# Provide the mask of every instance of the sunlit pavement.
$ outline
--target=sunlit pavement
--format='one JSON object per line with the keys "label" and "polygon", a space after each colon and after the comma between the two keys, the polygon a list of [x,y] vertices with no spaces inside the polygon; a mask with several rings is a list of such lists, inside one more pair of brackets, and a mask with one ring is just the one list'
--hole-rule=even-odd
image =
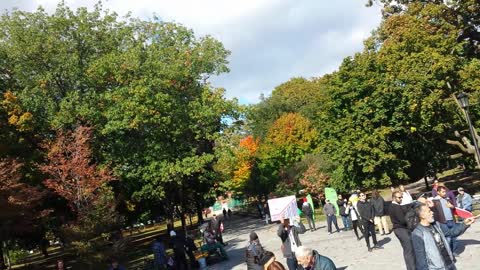
{"label": "sunlit pavement", "polygon": [[[314,232],[308,231],[300,236],[303,245],[313,248],[321,254],[331,258],[335,263],[338,269],[366,269],[370,270],[385,269],[394,270],[405,269],[400,243],[393,233],[383,236],[377,234],[377,238],[383,249],[368,252],[363,238],[358,242],[352,230],[329,235],[324,222],[317,224],[318,229]],[[266,249],[275,253],[278,260],[286,266],[286,262],[281,253],[280,246],[280,240],[276,233],[277,225],[264,225],[261,220],[248,217],[234,217],[234,219],[226,222],[226,229],[224,237],[228,244],[226,248],[230,258],[229,260],[209,266],[208,270],[246,269],[245,258],[245,249],[249,235],[252,230],[256,231],[262,244]],[[480,222],[472,225],[463,235],[458,238],[460,255],[457,259],[456,265],[458,269],[480,269],[478,265],[478,259],[480,255]]]}

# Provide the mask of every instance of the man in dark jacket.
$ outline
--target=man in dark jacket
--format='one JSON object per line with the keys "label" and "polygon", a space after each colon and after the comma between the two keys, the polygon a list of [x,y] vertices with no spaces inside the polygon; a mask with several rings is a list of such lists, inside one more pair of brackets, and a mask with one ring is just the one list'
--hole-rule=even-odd
{"label": "man in dark jacket", "polygon": [[407,222],[405,218],[407,212],[412,206],[413,204],[401,205],[402,201],[402,192],[396,190],[392,195],[392,203],[389,208],[389,213],[391,221],[393,225],[393,230],[395,235],[399,240],[402,246],[404,259],[407,270],[415,270],[415,259],[413,247],[411,237],[411,232],[408,228]]}
{"label": "man in dark jacket", "polygon": [[304,201],[302,205],[302,211],[303,213],[306,217],[308,222],[309,228],[312,232],[315,230],[316,230],[315,223],[313,216],[313,212],[312,208],[308,202],[306,198],[304,198]]}
{"label": "man in dark jacket", "polygon": [[298,265],[297,260],[295,254],[296,250],[301,246],[301,243],[298,234],[302,234],[306,231],[304,226],[301,222],[299,227],[293,226],[290,225],[290,220],[287,218],[282,219],[277,231],[277,235],[281,238],[282,244],[281,249],[283,254],[286,259],[289,270],[296,270]]}
{"label": "man in dark jacket", "polygon": [[384,206],[385,202],[382,196],[380,196],[379,191],[375,190],[372,195],[372,197],[371,202],[374,209],[374,222],[378,227],[380,235],[389,234],[390,232],[387,221],[387,216],[385,215]]}
{"label": "man in dark jacket", "polygon": [[362,191],[359,196],[359,201],[357,207],[361,220],[362,224],[364,228],[364,237],[366,241],[367,245],[368,251],[372,252],[372,247],[370,246],[370,242],[369,240],[371,234],[373,243],[374,244],[373,248],[380,248],[378,245],[375,232],[374,217],[374,211],[373,207],[370,202],[366,202],[366,194]]}
{"label": "man in dark jacket", "polygon": [[337,219],[335,214],[336,210],[332,203],[331,204],[329,200],[326,200],[326,202],[324,206],[324,213],[327,217],[328,232],[331,234],[332,232],[332,223],[335,225],[337,232],[340,232],[340,230],[337,223]]}
{"label": "man in dark jacket", "polygon": [[335,265],[331,259],[325,256],[320,255],[318,252],[309,248],[302,246],[297,251],[297,256],[299,265],[297,269],[300,270],[308,269],[313,270],[335,270],[337,269]]}

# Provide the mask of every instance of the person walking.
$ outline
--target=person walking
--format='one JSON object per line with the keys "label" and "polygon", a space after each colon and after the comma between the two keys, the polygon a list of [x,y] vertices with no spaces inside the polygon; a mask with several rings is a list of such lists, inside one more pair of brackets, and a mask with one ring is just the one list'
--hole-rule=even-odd
{"label": "person walking", "polygon": [[[364,236],[367,246],[369,252],[371,252],[373,248],[379,248],[376,237],[374,221],[374,211],[373,207],[370,202],[367,202],[365,193],[361,192],[359,196],[360,199],[357,205],[358,212],[361,218],[363,229],[364,227]],[[371,247],[370,242],[370,234],[374,243],[373,247]]]}
{"label": "person walking", "polygon": [[301,245],[297,251],[297,257],[299,265],[298,270],[303,270],[307,269],[312,270],[335,270],[337,269],[333,261],[329,258],[325,256],[320,255],[317,251],[307,247]]}
{"label": "person walking", "polygon": [[373,190],[371,202],[374,209],[374,224],[378,226],[379,232],[382,235],[389,234],[390,232],[389,227],[387,221],[387,217],[384,210],[385,202],[384,200],[377,190]]}
{"label": "person walking", "polygon": [[456,198],[457,206],[458,208],[463,209],[467,211],[472,212],[472,204],[473,200],[470,194],[466,193],[462,187],[457,188],[458,194]]}
{"label": "person walking", "polygon": [[[456,270],[454,257],[448,242],[447,237],[456,237],[462,234],[475,220],[474,218],[466,218],[463,223],[459,223],[452,227],[451,228],[441,229],[433,217],[433,213],[427,205],[423,204],[419,204],[415,209],[419,222],[412,234],[412,241],[414,249],[416,261],[416,270]],[[438,193],[441,193],[439,189]]]}
{"label": "person walking", "polygon": [[349,201],[346,210],[352,222],[352,226],[355,234],[357,238],[357,240],[360,240],[359,234],[358,233],[357,228],[361,228],[360,229],[363,235],[363,230],[361,226],[361,224],[359,224],[359,216],[358,212],[356,208],[352,203],[353,202]]}
{"label": "person walking", "polygon": [[327,225],[329,234],[333,233],[332,232],[332,223],[335,225],[337,232],[341,232],[339,228],[337,223],[337,219],[335,214],[336,210],[332,203],[331,204],[329,200],[326,200],[326,202],[324,206],[324,213],[327,217]]}
{"label": "person walking", "polygon": [[264,253],[264,249],[260,243],[258,236],[254,231],[252,231],[249,236],[250,239],[247,245],[246,251],[245,256],[246,254],[246,258],[247,270],[261,270],[264,268],[259,264],[260,256]]}
{"label": "person walking", "polygon": [[281,248],[283,255],[286,259],[289,270],[296,270],[298,265],[295,253],[298,247],[302,245],[298,234],[303,234],[306,230],[304,226],[300,222],[300,226],[298,227],[290,225],[290,220],[287,218],[282,219],[277,231],[277,234],[280,238],[282,242]]}
{"label": "person walking", "polygon": [[216,240],[220,243],[225,246],[228,244],[224,243],[222,235],[224,227],[223,221],[215,214],[214,214],[211,220],[211,222],[212,230],[215,235]]}
{"label": "person walking", "polygon": [[411,232],[408,226],[407,221],[405,217],[408,211],[412,206],[412,204],[406,205],[402,205],[402,198],[403,200],[402,192],[396,190],[392,195],[392,203],[389,208],[389,214],[391,221],[393,225],[393,231],[395,235],[399,240],[403,250],[403,255],[405,263],[407,270],[415,270],[415,259],[413,247],[411,237]]}
{"label": "person walking", "polygon": [[344,230],[349,230],[350,228],[349,224],[348,215],[346,212],[346,199],[345,201],[342,197],[342,195],[338,195],[338,197],[337,204],[339,209],[339,213],[342,219],[342,222],[344,226]]}
{"label": "person walking", "polygon": [[180,236],[177,236],[176,232],[172,230],[170,233],[171,241],[171,246],[173,250],[174,254],[174,264],[177,270],[184,270],[188,269],[188,265],[185,252],[186,248],[186,244],[184,238]]}
{"label": "person walking", "polygon": [[313,216],[313,210],[305,197],[302,206],[302,211],[306,217],[306,218],[308,222],[309,228],[312,232],[316,230],[315,223]]}

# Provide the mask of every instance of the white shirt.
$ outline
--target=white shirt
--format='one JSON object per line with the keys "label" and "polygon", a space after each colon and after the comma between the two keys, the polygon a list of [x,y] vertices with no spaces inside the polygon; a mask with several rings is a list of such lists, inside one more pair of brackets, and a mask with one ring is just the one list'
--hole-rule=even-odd
{"label": "white shirt", "polygon": [[409,204],[413,202],[413,198],[412,197],[409,193],[409,192],[405,190],[406,191],[402,192],[402,201],[401,205],[404,205]]}

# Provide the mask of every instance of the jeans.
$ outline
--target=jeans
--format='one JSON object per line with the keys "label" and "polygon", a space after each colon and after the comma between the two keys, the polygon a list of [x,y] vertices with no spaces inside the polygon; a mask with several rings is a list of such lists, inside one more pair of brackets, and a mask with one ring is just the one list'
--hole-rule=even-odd
{"label": "jeans", "polygon": [[296,270],[298,265],[295,255],[294,257],[294,254],[292,258],[287,258],[287,265],[289,270]]}
{"label": "jeans", "polygon": [[344,229],[346,230],[350,228],[349,219],[348,221],[348,216],[342,215],[341,215],[343,226],[344,224]]}
{"label": "jeans", "polygon": [[330,234],[332,231],[332,221],[335,226],[338,233],[340,230],[337,223],[337,219],[335,215],[331,215],[327,216],[328,233],[329,232]]}
{"label": "jeans", "polygon": [[394,228],[394,233],[399,240],[403,249],[403,255],[405,263],[407,270],[414,270],[416,269],[415,260],[415,256],[412,242],[411,237],[411,233],[408,229],[404,228],[396,228],[395,230]]}
{"label": "jeans", "polygon": [[[446,239],[449,243],[452,253],[456,253],[457,248],[458,244],[457,238],[455,237],[446,237]],[[455,226],[455,222],[452,220],[446,220],[448,221],[444,224],[440,224],[440,226],[445,226],[449,228],[449,229]]]}

